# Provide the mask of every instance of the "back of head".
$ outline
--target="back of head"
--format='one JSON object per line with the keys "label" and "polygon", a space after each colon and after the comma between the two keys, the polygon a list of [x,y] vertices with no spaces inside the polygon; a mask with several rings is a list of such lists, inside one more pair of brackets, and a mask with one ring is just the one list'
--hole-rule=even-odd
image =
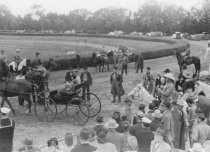
{"label": "back of head", "polygon": [[73,134],[71,133],[66,133],[65,136],[65,144],[68,146],[72,146],[73,144]]}
{"label": "back of head", "polygon": [[89,130],[90,129],[84,128],[80,131],[79,135],[80,139],[84,141],[88,141],[90,139],[90,135]]}

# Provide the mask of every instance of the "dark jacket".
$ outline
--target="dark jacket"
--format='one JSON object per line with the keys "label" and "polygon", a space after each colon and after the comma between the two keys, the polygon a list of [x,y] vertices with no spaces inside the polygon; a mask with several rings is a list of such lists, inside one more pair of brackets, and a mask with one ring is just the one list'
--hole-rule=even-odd
{"label": "dark jacket", "polygon": [[71,74],[73,72],[68,71],[66,74],[65,78],[65,82],[70,82],[74,79],[73,78]]}
{"label": "dark jacket", "polygon": [[163,125],[160,120],[156,119],[155,119],[151,122],[150,126],[150,130],[154,132],[155,131],[160,127],[163,127]]}
{"label": "dark jacket", "polygon": [[[15,122],[9,119],[5,119],[4,121],[1,121],[2,128],[0,128],[0,152],[11,152],[13,148],[13,138],[14,132]],[[12,125],[11,123],[12,121]]]}
{"label": "dark jacket", "polygon": [[110,78],[110,82],[112,86],[111,87],[111,93],[115,95],[121,96],[125,94],[125,92],[122,85],[123,79],[122,75],[121,75],[117,73],[116,72],[116,76],[115,80],[117,80],[117,84],[115,81],[114,83],[114,73],[112,73]]}
{"label": "dark jacket", "polygon": [[82,83],[85,82],[84,77],[85,74],[87,74],[87,81],[86,82],[90,85],[92,85],[92,79],[91,75],[89,71],[85,72],[81,73],[81,74],[80,78]]}
{"label": "dark jacket", "polygon": [[139,69],[144,67],[144,59],[143,55],[138,55],[136,59],[136,64],[138,69],[139,67]]}

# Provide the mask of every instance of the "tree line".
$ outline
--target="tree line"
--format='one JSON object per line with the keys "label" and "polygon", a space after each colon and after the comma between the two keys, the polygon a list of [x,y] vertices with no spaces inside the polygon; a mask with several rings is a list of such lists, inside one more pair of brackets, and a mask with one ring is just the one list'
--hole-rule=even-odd
{"label": "tree line", "polygon": [[125,33],[129,33],[134,31],[143,33],[155,31],[161,31],[167,34],[171,34],[177,31],[183,32],[187,32],[191,34],[206,32],[210,33],[210,0],[204,0],[201,8],[192,7],[189,11],[183,8],[183,7],[170,4],[166,4],[160,3],[156,0],[147,0],[139,9],[138,11],[134,12],[124,8],[116,8],[112,7],[108,8],[102,8],[94,12],[91,12],[85,9],[77,9],[72,11],[68,14],[60,14],[52,12],[46,13],[42,6],[38,5],[33,5],[31,8],[31,12],[23,16],[17,16],[13,15],[9,9],[5,5],[0,5],[0,31],[15,30],[23,30],[35,32],[46,30],[50,29],[56,32],[62,32],[73,29],[77,32],[89,33],[93,34],[102,33],[106,34],[106,33],[118,30],[119,31],[124,31]]}

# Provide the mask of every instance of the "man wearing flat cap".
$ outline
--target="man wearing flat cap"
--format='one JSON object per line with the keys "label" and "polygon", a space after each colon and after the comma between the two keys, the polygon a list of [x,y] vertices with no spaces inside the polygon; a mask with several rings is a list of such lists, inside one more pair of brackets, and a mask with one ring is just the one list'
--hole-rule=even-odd
{"label": "man wearing flat cap", "polygon": [[110,78],[111,88],[111,93],[113,96],[113,101],[110,103],[115,103],[116,101],[116,96],[118,96],[118,101],[120,104],[121,100],[121,95],[122,97],[125,93],[122,85],[123,79],[122,75],[118,74],[117,71],[117,66],[114,65],[113,68],[113,73],[112,73]]}

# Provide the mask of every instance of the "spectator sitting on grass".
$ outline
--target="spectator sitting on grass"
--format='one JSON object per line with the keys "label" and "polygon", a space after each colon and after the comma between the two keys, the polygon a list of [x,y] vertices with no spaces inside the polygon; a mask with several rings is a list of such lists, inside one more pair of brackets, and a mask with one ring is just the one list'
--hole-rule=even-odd
{"label": "spectator sitting on grass", "polygon": [[[123,133],[124,131],[122,125],[123,122],[121,117],[121,113],[117,110],[116,109],[113,113],[112,117],[118,124],[118,126],[115,130],[120,133]],[[106,129],[108,129],[107,127]]]}

